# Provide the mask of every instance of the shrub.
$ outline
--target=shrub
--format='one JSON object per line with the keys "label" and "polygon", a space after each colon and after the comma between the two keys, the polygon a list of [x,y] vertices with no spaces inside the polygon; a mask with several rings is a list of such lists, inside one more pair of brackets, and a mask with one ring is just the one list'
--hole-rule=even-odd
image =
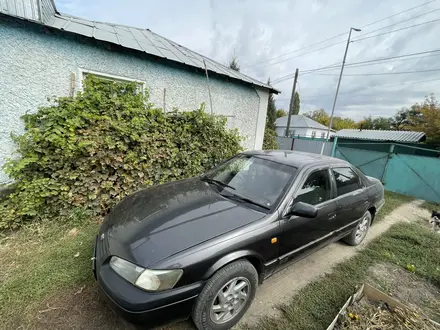
{"label": "shrub", "polygon": [[227,130],[225,118],[215,117],[204,112],[203,105],[196,111],[164,113],[147,102],[147,98],[137,91],[136,83],[113,82],[90,76],[85,80],[84,91],[75,97],[62,97],[54,100],[51,106],[40,108],[37,113],[24,115],[25,134],[13,138],[17,145],[18,159],[9,159],[4,168],[7,174],[17,182],[17,189],[0,203],[0,228],[17,227],[24,221],[44,215],[63,215],[78,207],[89,210],[94,214],[104,214],[120,199],[138,189],[142,184],[147,186],[185,178],[199,174],[222,160],[239,152],[241,139],[236,130]]}

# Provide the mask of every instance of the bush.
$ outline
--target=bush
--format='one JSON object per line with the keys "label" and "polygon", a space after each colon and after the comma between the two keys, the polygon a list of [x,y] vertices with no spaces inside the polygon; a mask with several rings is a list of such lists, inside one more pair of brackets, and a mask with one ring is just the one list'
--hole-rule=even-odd
{"label": "bush", "polygon": [[24,115],[25,134],[13,138],[17,145],[18,159],[9,159],[4,168],[7,174],[17,182],[17,189],[0,203],[0,228],[17,227],[24,221],[43,216],[63,215],[78,207],[89,210],[94,214],[104,214],[120,199],[138,189],[142,185],[153,185],[197,175],[226,158],[239,152],[241,139],[237,131],[226,129],[226,119],[209,115],[203,111],[204,106],[192,112],[174,112],[166,114],[149,104],[145,96],[137,91],[136,83],[124,83],[108,81],[89,76],[85,82],[83,92],[74,97],[55,98],[53,105],[41,108],[37,113]]}

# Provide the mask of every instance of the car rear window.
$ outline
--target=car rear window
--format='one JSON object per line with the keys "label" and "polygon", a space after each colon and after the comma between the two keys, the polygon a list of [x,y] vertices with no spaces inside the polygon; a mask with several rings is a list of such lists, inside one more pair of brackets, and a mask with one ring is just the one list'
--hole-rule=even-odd
{"label": "car rear window", "polygon": [[349,167],[340,167],[338,168],[333,168],[333,171],[336,183],[337,191],[337,195],[340,196],[351,192],[356,190],[360,188],[360,180],[357,174]]}

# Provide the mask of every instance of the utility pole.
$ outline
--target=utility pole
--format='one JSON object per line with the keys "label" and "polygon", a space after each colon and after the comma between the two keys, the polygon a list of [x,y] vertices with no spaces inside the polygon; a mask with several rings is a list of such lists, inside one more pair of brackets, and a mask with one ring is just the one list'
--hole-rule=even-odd
{"label": "utility pole", "polygon": [[[334,112],[337,100],[339,90],[342,77],[346,59],[350,42],[351,36],[352,31],[360,32],[361,30],[362,29],[352,28],[351,26],[349,33],[346,46],[345,51],[343,58],[340,74],[335,95],[331,113],[328,127],[326,140],[328,141],[329,139],[330,131],[332,126],[334,114]],[[322,147],[321,151],[321,155],[322,155],[324,150],[325,143],[324,141]]]}
{"label": "utility pole", "polygon": [[296,68],[293,85],[292,91],[289,108],[287,123],[286,131],[285,132],[285,136],[288,137],[290,128],[291,116],[293,112],[294,106],[294,102],[296,87],[299,70],[300,69]]}
{"label": "utility pole", "polygon": [[329,123],[327,135],[327,140],[329,140],[329,137],[330,131],[333,121],[334,112],[339,90],[342,77],[345,64],[348,51],[348,47],[349,47],[352,30],[359,32],[361,31],[361,29],[353,28],[351,27],[350,29],[348,38],[343,59],[339,78],[336,91],[332,108],[332,110]]}

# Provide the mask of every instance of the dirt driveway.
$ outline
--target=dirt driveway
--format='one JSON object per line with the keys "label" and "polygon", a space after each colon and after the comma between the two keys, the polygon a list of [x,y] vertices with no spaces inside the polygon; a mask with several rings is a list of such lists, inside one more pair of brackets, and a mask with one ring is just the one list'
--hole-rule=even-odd
{"label": "dirt driveway", "polygon": [[[399,207],[379,222],[373,225],[364,242],[359,247],[350,247],[341,243],[332,244],[308,257],[286,268],[273,276],[259,287],[255,300],[243,319],[238,326],[245,323],[252,325],[262,315],[276,315],[278,311],[277,307],[281,304],[288,302],[298,291],[311,282],[323,275],[331,272],[334,266],[353,256],[371,241],[386,231],[394,224],[400,222],[411,221],[419,217],[429,218],[428,212],[420,208],[421,201],[415,201]],[[47,306],[43,305],[41,310],[37,316],[38,320],[37,329],[67,329],[66,325],[75,325],[70,329],[136,329],[135,327],[125,322],[116,316],[102,303],[97,303],[96,288],[94,282],[76,292],[66,292],[61,296],[49,298]],[[194,329],[193,325],[189,322],[180,322],[161,329],[166,330],[181,330]]]}

